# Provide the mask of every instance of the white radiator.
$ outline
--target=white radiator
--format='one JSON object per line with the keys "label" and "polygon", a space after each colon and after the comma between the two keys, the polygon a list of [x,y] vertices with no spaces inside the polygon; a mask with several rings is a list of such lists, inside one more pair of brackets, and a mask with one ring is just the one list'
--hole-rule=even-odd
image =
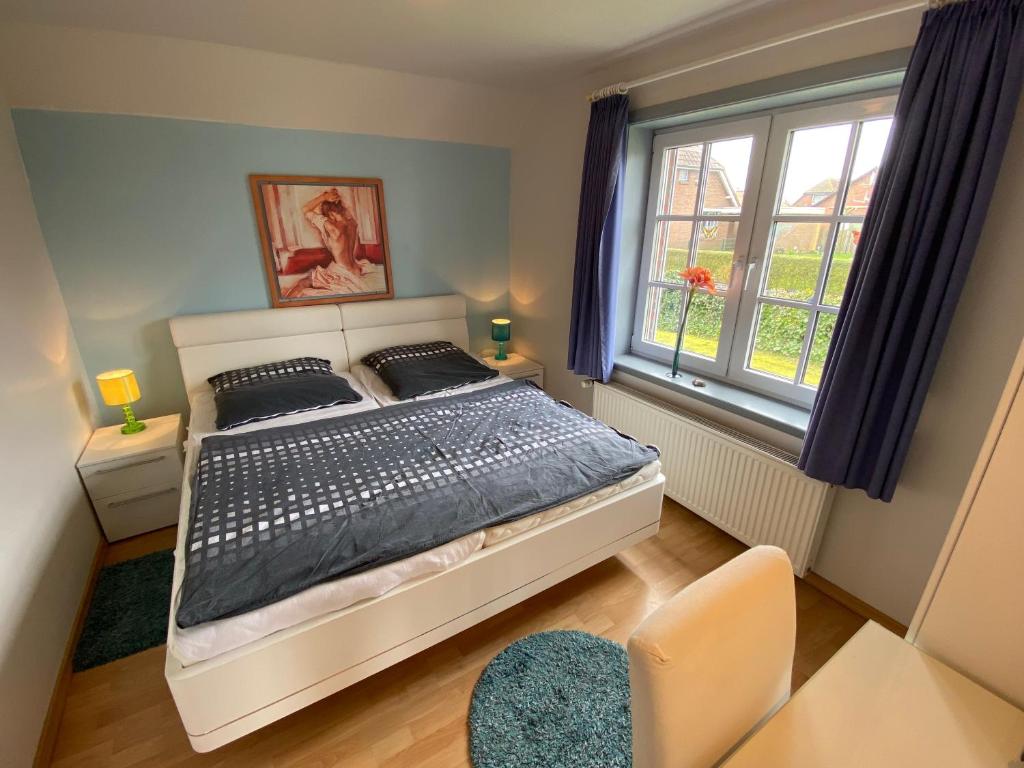
{"label": "white radiator", "polygon": [[809,478],[796,468],[797,457],[761,441],[679,409],[623,386],[594,384],[594,417],[644,443],[659,447],[667,495],[748,545],[773,544],[788,552],[796,574],[802,577],[812,564],[832,500],[832,486]]}

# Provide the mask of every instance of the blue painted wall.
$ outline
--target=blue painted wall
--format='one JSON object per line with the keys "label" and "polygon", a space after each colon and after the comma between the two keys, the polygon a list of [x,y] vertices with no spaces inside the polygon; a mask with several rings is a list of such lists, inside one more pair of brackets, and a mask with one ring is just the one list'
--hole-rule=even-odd
{"label": "blue painted wall", "polygon": [[[185,396],[166,318],[178,314],[270,307],[247,176],[252,173],[360,176],[383,178],[396,297],[408,297],[460,292],[470,300],[470,336],[477,351],[489,343],[488,319],[508,308],[508,246],[509,150],[472,145],[147,117],[13,110],[13,116],[38,215],[86,368],[90,376],[109,368],[130,367],[137,372],[143,394],[137,412],[146,417],[185,409]],[[101,407],[105,424],[117,422],[119,411]]]}

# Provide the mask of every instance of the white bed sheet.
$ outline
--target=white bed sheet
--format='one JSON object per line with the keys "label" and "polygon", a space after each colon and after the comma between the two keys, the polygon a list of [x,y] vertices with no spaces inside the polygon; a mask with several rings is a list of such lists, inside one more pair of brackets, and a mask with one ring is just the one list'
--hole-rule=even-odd
{"label": "white bed sheet", "polygon": [[423,395],[403,401],[397,398],[389,387],[377,373],[367,366],[360,363],[351,367],[352,374],[364,390],[368,391],[379,404],[384,407],[400,403],[441,398],[463,394],[511,382],[511,378],[501,374],[494,378],[481,382],[473,383],[436,393]]}
{"label": "white bed sheet", "polygon": [[240,434],[265,429],[314,421],[380,408],[375,398],[360,382],[356,376],[348,372],[335,374],[347,380],[352,387],[363,399],[357,403],[345,404],[287,415],[261,421],[251,422],[229,430],[218,430],[215,425],[216,419],[215,395],[211,387],[192,394],[190,401],[191,414],[188,429],[188,439],[198,444],[207,436],[217,435]]}

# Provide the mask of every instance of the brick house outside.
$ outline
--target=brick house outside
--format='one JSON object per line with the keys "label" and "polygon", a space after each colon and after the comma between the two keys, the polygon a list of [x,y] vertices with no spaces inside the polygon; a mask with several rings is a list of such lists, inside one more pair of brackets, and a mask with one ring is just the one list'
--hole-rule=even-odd
{"label": "brick house outside", "polygon": [[[808,253],[812,252],[823,253],[826,246],[829,229],[829,224],[808,222],[799,224],[778,224],[772,252]],[[837,202],[839,181],[831,178],[819,182],[807,190],[794,202],[783,206],[783,211],[795,214],[832,213]],[[852,216],[865,216],[879,169],[875,167],[857,177],[851,182],[843,213]],[[852,252],[852,243],[837,243],[837,252]]]}
{"label": "brick house outside", "polygon": [[[675,163],[673,173],[666,173],[662,192],[663,208],[673,215],[694,215],[698,197],[702,152],[701,144],[677,148],[673,153]],[[729,181],[725,167],[712,158],[708,167],[708,175],[704,198],[703,215],[726,214],[739,214],[742,203],[742,190],[735,189]],[[737,222],[711,221],[699,223],[698,250],[729,251],[734,247]],[[678,222],[668,228],[667,249],[689,250],[691,226],[689,222]]]}

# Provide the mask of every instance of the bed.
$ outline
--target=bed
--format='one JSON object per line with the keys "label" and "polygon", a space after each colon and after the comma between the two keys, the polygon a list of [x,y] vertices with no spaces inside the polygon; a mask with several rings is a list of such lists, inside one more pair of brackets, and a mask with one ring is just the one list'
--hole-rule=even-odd
{"label": "bed", "polygon": [[[366,370],[348,374],[366,354],[391,345],[447,340],[467,350],[466,302],[461,296],[436,297],[177,317],[170,324],[192,410],[171,605],[165,675],[191,743],[197,751],[210,751],[348,686],[445,639],[650,536],[658,531],[664,482],[656,462],[617,483],[531,515],[480,530],[394,562],[323,583],[254,611],[181,629],[176,620],[185,572],[192,482],[203,438],[212,434],[207,378],[224,370],[308,355],[328,359],[335,372],[348,376],[364,397],[360,403],[277,419],[270,425],[245,425],[239,433],[280,426],[311,430],[331,419],[378,421],[415,406],[396,404]],[[487,386],[510,397],[530,397],[523,383],[499,380],[433,396],[440,403],[472,403],[493,395],[479,393]]]}

